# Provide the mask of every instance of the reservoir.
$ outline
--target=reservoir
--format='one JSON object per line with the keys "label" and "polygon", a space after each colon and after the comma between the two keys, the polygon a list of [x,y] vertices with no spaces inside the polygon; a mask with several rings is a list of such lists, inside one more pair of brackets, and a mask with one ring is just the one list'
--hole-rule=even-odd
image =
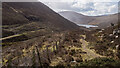
{"label": "reservoir", "polygon": [[78,26],[82,26],[88,28],[94,27],[98,27],[99,26],[91,25],[81,24],[77,24]]}

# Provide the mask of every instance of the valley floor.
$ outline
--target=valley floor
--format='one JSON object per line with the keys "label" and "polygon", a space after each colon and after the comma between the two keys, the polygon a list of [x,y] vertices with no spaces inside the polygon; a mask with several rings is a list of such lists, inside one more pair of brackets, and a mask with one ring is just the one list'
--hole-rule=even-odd
{"label": "valley floor", "polygon": [[[15,66],[13,65],[22,66],[40,66],[41,64],[46,66],[77,66],[75,65],[80,66],[84,65],[86,66],[91,65],[95,64],[95,67],[99,63],[103,63],[107,62],[104,60],[109,60],[108,63],[114,63],[118,62],[113,60],[114,59],[109,58],[106,56],[98,54],[94,49],[91,49],[89,48],[90,42],[86,40],[87,38],[88,37],[84,34],[81,34],[81,32],[76,31],[73,31],[69,32],[59,33],[54,33],[47,35],[41,36],[43,37],[38,37],[24,41],[17,42],[13,44],[8,46],[4,46],[3,49],[2,55],[3,59],[3,65],[6,66],[10,65]],[[11,35],[9,38],[12,37]],[[117,64],[112,64],[115,65]],[[93,64],[92,63],[93,61]],[[103,65],[104,67],[104,64]]]}

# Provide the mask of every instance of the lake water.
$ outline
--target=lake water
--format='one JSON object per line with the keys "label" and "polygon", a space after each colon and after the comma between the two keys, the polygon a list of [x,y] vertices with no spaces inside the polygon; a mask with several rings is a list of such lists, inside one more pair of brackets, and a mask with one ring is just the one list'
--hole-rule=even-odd
{"label": "lake water", "polygon": [[99,27],[94,25],[89,25],[81,24],[77,24],[78,26],[82,26],[88,28],[95,27]]}

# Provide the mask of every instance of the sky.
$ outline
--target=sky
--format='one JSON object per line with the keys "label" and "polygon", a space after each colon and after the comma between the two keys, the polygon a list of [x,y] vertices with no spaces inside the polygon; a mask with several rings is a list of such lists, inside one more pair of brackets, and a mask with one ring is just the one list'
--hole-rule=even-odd
{"label": "sky", "polygon": [[90,16],[94,16],[105,15],[118,13],[118,3],[120,0],[0,0],[0,1],[7,2],[38,2],[36,1],[44,3],[46,5],[56,12],[67,11],[72,11],[80,13],[86,15]]}
{"label": "sky", "polygon": [[38,0],[48,6],[53,10],[56,12],[67,11],[72,11],[80,13],[86,15],[90,16],[94,16],[105,15],[118,13],[118,3],[120,0]]}

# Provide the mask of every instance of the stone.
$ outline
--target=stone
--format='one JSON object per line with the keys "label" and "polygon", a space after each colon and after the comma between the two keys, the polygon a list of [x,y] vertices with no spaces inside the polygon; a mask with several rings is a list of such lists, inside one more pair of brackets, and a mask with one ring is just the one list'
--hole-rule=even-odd
{"label": "stone", "polygon": [[118,38],[120,36],[115,36],[115,38]]}

